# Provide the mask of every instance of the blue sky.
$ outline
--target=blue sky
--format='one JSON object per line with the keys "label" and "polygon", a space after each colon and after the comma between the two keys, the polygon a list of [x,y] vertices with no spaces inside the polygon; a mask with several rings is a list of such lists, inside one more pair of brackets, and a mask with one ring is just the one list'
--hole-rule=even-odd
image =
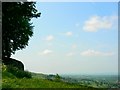
{"label": "blue sky", "polygon": [[32,20],[34,27],[34,34],[32,38],[30,39],[28,47],[27,46],[24,50],[16,51],[16,55],[12,55],[12,57],[21,60],[25,65],[25,69],[34,72],[44,73],[49,74],[51,73],[56,74],[56,73],[61,74],[117,74],[118,68],[118,29],[117,27],[118,3],[101,2],[97,3],[93,2],[90,3],[86,2],[37,2],[36,5],[37,9],[41,12],[41,17],[37,19],[32,19]]}

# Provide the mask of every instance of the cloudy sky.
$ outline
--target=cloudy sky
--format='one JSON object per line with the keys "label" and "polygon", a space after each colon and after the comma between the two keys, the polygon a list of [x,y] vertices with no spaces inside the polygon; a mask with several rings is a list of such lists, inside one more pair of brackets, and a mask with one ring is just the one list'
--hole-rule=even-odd
{"label": "cloudy sky", "polygon": [[42,13],[40,18],[36,19],[32,19],[32,20],[34,27],[34,34],[32,38],[31,38],[29,42],[29,46],[27,47],[23,50],[17,51],[15,55],[12,56],[12,57],[22,61],[25,65],[25,69],[34,72],[44,73],[49,74],[51,73],[56,74],[56,73],[61,74],[117,74],[118,66],[118,28],[117,24],[118,7],[118,3],[102,2],[104,3],[84,2],[55,2],[57,3],[49,2],[37,2],[36,5],[37,9]]}

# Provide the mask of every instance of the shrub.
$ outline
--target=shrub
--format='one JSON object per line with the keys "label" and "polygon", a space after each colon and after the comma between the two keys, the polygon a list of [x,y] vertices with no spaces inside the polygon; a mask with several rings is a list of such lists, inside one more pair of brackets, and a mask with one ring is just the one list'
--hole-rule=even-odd
{"label": "shrub", "polygon": [[23,77],[27,78],[31,78],[32,76],[30,72],[28,71],[19,70],[17,67],[14,67],[10,65],[7,65],[7,71],[11,73],[17,77],[18,78],[25,78]]}
{"label": "shrub", "polygon": [[2,64],[2,70],[3,72],[6,71],[7,67],[6,65]]}
{"label": "shrub", "polygon": [[13,75],[13,74],[6,71],[5,71],[3,72],[2,73],[2,79],[5,78],[9,78],[7,77],[12,78],[13,78],[13,79],[17,77]]}
{"label": "shrub", "polygon": [[61,77],[57,74],[55,76],[55,81],[59,82],[60,80],[61,82]]}

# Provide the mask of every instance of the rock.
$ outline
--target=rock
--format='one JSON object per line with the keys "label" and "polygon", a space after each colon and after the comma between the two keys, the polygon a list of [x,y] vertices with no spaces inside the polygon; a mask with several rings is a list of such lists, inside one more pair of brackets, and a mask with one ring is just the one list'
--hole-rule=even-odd
{"label": "rock", "polygon": [[20,70],[23,70],[24,72],[24,64],[20,61],[15,59],[4,57],[2,57],[2,62],[6,65],[13,65],[11,66],[16,67]]}

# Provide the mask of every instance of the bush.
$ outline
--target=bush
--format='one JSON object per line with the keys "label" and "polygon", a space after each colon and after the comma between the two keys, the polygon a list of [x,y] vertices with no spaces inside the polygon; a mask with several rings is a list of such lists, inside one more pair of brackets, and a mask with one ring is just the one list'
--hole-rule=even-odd
{"label": "bush", "polygon": [[55,81],[60,82],[61,81],[61,77],[57,74],[55,76]]}
{"label": "bush", "polygon": [[7,71],[11,73],[17,77],[18,78],[25,78],[23,77],[27,78],[31,78],[32,76],[30,72],[28,71],[19,70],[17,67],[14,67],[10,65],[7,66]]}
{"label": "bush", "polygon": [[7,67],[6,65],[2,64],[2,72],[6,71]]}
{"label": "bush", "polygon": [[4,78],[8,78],[8,77],[13,79],[17,77],[13,75],[13,74],[6,71],[5,71],[3,72],[2,73],[2,80]]}

